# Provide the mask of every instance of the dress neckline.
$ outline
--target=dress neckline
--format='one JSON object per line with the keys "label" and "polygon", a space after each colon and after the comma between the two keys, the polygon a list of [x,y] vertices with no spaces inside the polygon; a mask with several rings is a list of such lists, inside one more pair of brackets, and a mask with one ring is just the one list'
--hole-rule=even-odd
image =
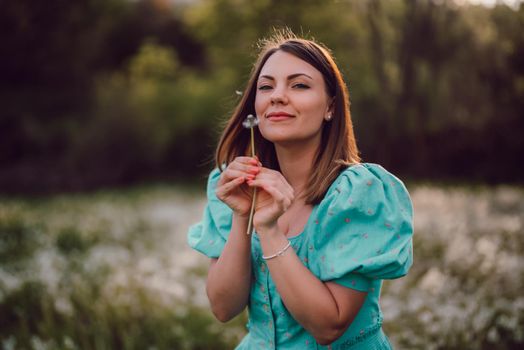
{"label": "dress neckline", "polygon": [[315,204],[317,205],[314,205],[310,214],[302,231],[294,236],[286,237],[289,241],[294,240],[302,236],[308,229],[311,224],[311,220],[312,221],[314,216],[316,216],[316,211],[319,205],[320,204]]}
{"label": "dress neckline", "polygon": [[[332,182],[327,191],[324,197],[319,203],[315,204],[302,231],[294,236],[286,237],[289,241],[293,241],[298,239],[302,237],[312,224],[313,218],[316,217],[316,213],[321,204],[325,201],[329,193],[336,187],[343,172],[350,168],[354,166],[358,166],[358,165],[366,167],[366,165],[371,163],[357,163],[359,164],[354,164],[350,166],[339,174],[336,179]],[[259,239],[258,234],[255,234],[256,239]]]}

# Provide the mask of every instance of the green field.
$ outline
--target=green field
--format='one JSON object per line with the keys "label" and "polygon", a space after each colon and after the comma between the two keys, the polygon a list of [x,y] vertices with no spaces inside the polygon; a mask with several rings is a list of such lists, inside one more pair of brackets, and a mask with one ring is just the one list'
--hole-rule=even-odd
{"label": "green field", "polygon": [[[224,325],[214,320],[208,309],[205,294],[205,275],[207,260],[187,247],[184,236],[189,225],[199,220],[205,201],[203,191],[185,189],[179,186],[160,185],[132,189],[105,191],[88,194],[72,194],[33,198],[1,198],[0,203],[0,343],[2,349],[232,349],[244,333],[245,314]],[[410,187],[415,209],[415,256],[413,269],[405,279],[386,282],[381,301],[385,318],[385,330],[398,349],[515,349],[524,343],[524,190],[516,187],[472,188],[418,185]]]}

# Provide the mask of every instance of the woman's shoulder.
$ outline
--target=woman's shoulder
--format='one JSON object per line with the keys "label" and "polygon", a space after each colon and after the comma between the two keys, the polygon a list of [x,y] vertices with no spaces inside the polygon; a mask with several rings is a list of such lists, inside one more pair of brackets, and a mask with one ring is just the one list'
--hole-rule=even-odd
{"label": "woman's shoulder", "polygon": [[349,166],[340,172],[340,173],[328,190],[328,194],[335,192],[340,193],[344,191],[348,191],[355,190],[362,186],[371,187],[374,185],[391,186],[398,186],[402,190],[406,190],[404,183],[399,178],[379,164],[371,163],[358,163]]}
{"label": "woman's shoulder", "polygon": [[207,193],[208,199],[213,198],[215,194],[215,191],[216,187],[221,175],[221,171],[218,167],[214,167],[210,172],[208,176],[207,183]]}
{"label": "woman's shoulder", "polygon": [[[359,274],[372,278],[395,278],[406,274],[412,260],[411,238],[413,233],[413,209],[409,195],[402,181],[378,164],[362,163],[353,165],[343,170],[334,182],[316,211],[316,225],[310,235],[312,249],[319,258],[312,264],[314,273],[323,280],[338,279],[350,272]],[[351,281],[356,281],[355,276],[351,275]]]}
{"label": "woman's shoulder", "polygon": [[336,181],[343,181],[343,179],[351,180],[355,181],[361,179],[367,179],[367,180],[375,178],[382,181],[387,180],[392,181],[396,181],[403,182],[389,171],[382,166],[378,164],[372,163],[357,163],[349,166],[340,172],[339,176],[337,177]]}
{"label": "woman's shoulder", "polygon": [[378,164],[370,163],[358,163],[348,167],[341,172],[329,188],[324,198],[320,203],[320,207],[332,209],[334,205],[340,209],[367,210],[371,207],[382,206],[407,208],[408,212],[412,212],[412,205],[408,190],[402,181],[396,176]]}
{"label": "woman's shoulder", "polygon": [[209,173],[208,178],[208,182],[215,181],[217,181],[221,174],[221,170],[217,167],[214,167]]}

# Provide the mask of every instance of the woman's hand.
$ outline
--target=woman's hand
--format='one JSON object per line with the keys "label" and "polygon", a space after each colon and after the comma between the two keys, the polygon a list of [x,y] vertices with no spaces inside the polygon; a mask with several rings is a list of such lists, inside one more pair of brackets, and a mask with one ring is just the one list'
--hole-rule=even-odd
{"label": "woman's hand", "polygon": [[246,181],[253,180],[260,171],[260,167],[261,165],[256,158],[246,157],[236,157],[222,173],[216,187],[216,194],[219,199],[227,205],[238,215],[245,217],[249,216],[252,198],[252,191],[245,183]]}
{"label": "woman's hand", "polygon": [[262,232],[268,229],[274,228],[277,223],[278,219],[290,206],[294,199],[294,190],[281,173],[271,169],[261,167],[260,171],[256,178],[247,182],[249,186],[258,188],[255,212],[253,223],[257,232]]}

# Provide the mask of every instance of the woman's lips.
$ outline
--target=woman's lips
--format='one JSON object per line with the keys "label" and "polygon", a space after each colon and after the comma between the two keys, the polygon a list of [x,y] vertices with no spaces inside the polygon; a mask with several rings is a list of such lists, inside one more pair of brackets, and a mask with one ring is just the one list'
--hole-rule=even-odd
{"label": "woman's lips", "polygon": [[284,114],[271,114],[266,118],[269,119],[271,121],[282,121],[287,120],[293,118],[293,116],[292,115]]}

